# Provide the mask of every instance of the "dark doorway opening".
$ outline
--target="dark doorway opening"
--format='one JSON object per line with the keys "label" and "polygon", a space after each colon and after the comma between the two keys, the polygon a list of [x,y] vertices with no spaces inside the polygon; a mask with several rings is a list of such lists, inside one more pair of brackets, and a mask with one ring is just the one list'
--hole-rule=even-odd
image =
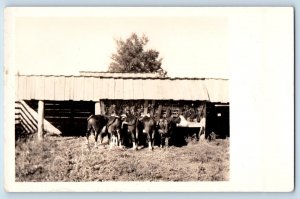
{"label": "dark doorway opening", "polygon": [[[87,126],[87,118],[92,114],[94,114],[95,107],[95,103],[91,101],[45,101],[44,106],[44,113],[45,119],[62,132],[62,136],[84,136],[86,132]],[[26,101],[27,104],[37,112],[38,106],[38,100],[32,100],[30,101]]]}
{"label": "dark doorway opening", "polygon": [[206,137],[208,137],[212,132],[216,134],[216,138],[220,138],[225,139],[226,137],[230,137],[229,114],[229,104],[207,103],[207,110],[206,129]]}

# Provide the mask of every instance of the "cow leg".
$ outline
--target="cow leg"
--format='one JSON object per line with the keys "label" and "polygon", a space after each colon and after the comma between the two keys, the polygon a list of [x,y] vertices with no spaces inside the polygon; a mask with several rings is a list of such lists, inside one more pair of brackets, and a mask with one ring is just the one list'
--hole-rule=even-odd
{"label": "cow leg", "polygon": [[160,133],[160,148],[163,148],[163,143],[164,139],[162,133]]}
{"label": "cow leg", "polygon": [[112,146],[113,147],[117,146],[117,136],[115,134],[111,137],[113,137],[113,141]]}
{"label": "cow leg", "polygon": [[109,144],[108,142],[109,148],[110,149],[112,149],[112,145],[113,141],[112,143],[113,137],[113,135],[108,134],[111,136],[108,136],[108,140]]}
{"label": "cow leg", "polygon": [[[138,149],[139,143],[139,139],[140,139],[139,137],[139,133],[138,126],[136,126],[135,135],[135,136],[136,149]],[[134,133],[133,131],[132,133]]]}
{"label": "cow leg", "polygon": [[122,147],[122,142],[121,135],[121,131],[119,130],[117,130],[117,135],[118,137],[117,144],[121,149]]}
{"label": "cow leg", "polygon": [[151,136],[151,150],[153,150],[155,138],[155,131],[153,128]]}
{"label": "cow leg", "polygon": [[107,133],[107,129],[105,125],[101,130],[100,135],[100,146],[102,144],[103,136],[103,134]]}
{"label": "cow leg", "polygon": [[151,131],[147,133],[148,147],[150,152],[151,151],[153,150],[153,140],[154,142],[153,136]]}
{"label": "cow leg", "polygon": [[113,148],[114,140],[114,135],[111,135],[110,140],[109,138],[110,142],[109,140],[109,146],[111,150]]}
{"label": "cow leg", "polygon": [[97,148],[97,142],[99,134],[99,129],[97,128],[92,128],[94,129],[95,139],[94,147]]}
{"label": "cow leg", "polygon": [[112,140],[113,134],[112,136],[109,132],[107,135],[108,135],[108,144],[110,149],[112,149]]}
{"label": "cow leg", "polygon": [[148,148],[150,152],[151,150],[151,137],[150,132],[147,132],[147,136]]}
{"label": "cow leg", "polygon": [[88,126],[86,134],[86,144],[88,147],[89,143],[89,138],[90,132],[92,128]]}
{"label": "cow leg", "polygon": [[[99,142],[99,146],[100,145],[102,144],[103,136],[103,132],[100,132],[95,138],[96,141]],[[98,135],[100,140],[98,141],[97,141],[98,139]]]}
{"label": "cow leg", "polygon": [[111,136],[110,149],[111,149],[115,146],[116,142],[116,136],[114,134]]}
{"label": "cow leg", "polygon": [[168,135],[165,139],[165,146],[167,149],[169,145],[169,141],[170,137]]}
{"label": "cow leg", "polygon": [[151,135],[148,134],[147,136],[148,138],[148,145],[149,151],[153,151],[152,150],[151,142],[152,144],[151,139]]}
{"label": "cow leg", "polygon": [[114,146],[118,146],[118,142],[119,138],[118,140],[118,134],[114,135]]}
{"label": "cow leg", "polygon": [[136,144],[137,143],[133,142],[133,150],[137,150],[138,149]]}
{"label": "cow leg", "polygon": [[130,132],[133,146],[133,150],[137,150],[136,139],[135,133],[132,131]]}

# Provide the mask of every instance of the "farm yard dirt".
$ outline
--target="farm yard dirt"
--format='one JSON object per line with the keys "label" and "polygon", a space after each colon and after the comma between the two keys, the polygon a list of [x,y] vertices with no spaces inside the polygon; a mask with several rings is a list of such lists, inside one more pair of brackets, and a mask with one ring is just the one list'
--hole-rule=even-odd
{"label": "farm yard dirt", "polygon": [[16,182],[28,181],[33,182],[72,182],[103,181],[225,181],[229,180],[229,139],[221,140],[217,139],[210,142],[204,142],[200,143],[191,141],[187,146],[177,147],[172,146],[167,149],[155,147],[153,151],[148,151],[148,148],[143,148],[137,151],[129,149],[123,150],[118,148],[110,149],[106,146],[101,146],[97,148],[92,147],[93,142],[90,142],[91,147],[88,148],[85,143],[85,137],[46,137],[43,142],[26,141],[26,142],[16,141],[15,162]]}

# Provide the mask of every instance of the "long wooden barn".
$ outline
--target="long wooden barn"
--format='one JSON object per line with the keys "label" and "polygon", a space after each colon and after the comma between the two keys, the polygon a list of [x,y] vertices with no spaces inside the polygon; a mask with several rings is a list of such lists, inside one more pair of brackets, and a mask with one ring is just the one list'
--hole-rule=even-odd
{"label": "long wooden barn", "polygon": [[[33,110],[40,113],[40,122],[44,119],[49,122],[66,136],[73,135],[84,135],[86,130],[86,118],[92,114],[109,114],[111,106],[116,106],[118,111],[122,111],[122,108],[127,105],[135,105],[144,108],[145,114],[151,106],[154,110],[170,108],[175,112],[185,115],[186,119],[190,122],[190,127],[196,127],[202,117],[206,118],[207,133],[212,131],[219,132],[224,137],[229,136],[229,81],[226,79],[202,78],[164,78],[158,77],[154,74],[106,73],[81,72],[79,76],[31,75],[16,75],[16,87],[15,98],[16,104],[24,102]],[[19,117],[22,111],[17,108],[16,119],[27,132],[29,126],[37,126],[38,121],[33,124],[26,124],[33,120],[39,120],[37,118],[26,121],[26,116]]]}

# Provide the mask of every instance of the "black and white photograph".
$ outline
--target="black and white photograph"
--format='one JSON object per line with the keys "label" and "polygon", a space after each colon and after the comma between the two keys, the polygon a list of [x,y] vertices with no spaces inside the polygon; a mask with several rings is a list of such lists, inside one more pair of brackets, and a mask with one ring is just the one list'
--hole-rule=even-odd
{"label": "black and white photograph", "polygon": [[[10,190],[22,191],[38,190],[29,186],[33,183],[40,183],[38,191],[167,191],[174,190],[182,183],[194,183],[188,190],[197,191],[214,190],[213,182],[221,185],[219,190],[244,190],[243,184],[236,188],[225,183],[238,183],[235,178],[245,164],[243,159],[234,158],[239,151],[239,147],[232,148],[252,139],[249,133],[233,133],[249,116],[252,105],[248,103],[251,97],[244,101],[243,91],[249,95],[249,82],[243,83],[242,77],[254,74],[261,78],[266,72],[262,66],[260,71],[235,68],[249,58],[249,64],[265,64],[264,42],[267,34],[265,24],[272,26],[272,16],[278,16],[272,9],[248,10],[250,14],[246,15],[242,9],[208,8],[7,8],[5,14],[6,41],[5,50],[6,97],[12,118],[6,124],[10,130],[4,134],[9,137],[10,148],[6,154],[7,161],[6,168],[9,174],[9,181],[14,183]],[[238,45],[239,40],[250,37],[249,50],[261,59],[255,59],[239,56],[237,52],[242,53]],[[256,136],[262,130],[254,119],[246,121],[247,125],[239,128],[237,132],[250,132]],[[62,187],[56,189],[43,187],[43,183],[62,183]],[[240,27],[236,15],[249,21],[249,27]],[[290,10],[282,14],[279,9],[278,18],[287,17],[281,23],[289,22]],[[249,162],[262,144],[259,140],[253,147]],[[238,31],[245,32],[254,27],[258,29],[251,35],[238,34]],[[68,183],[84,183],[78,190],[76,185],[68,187]],[[283,35],[288,35],[290,30],[289,25]],[[173,188],[168,188],[168,183],[176,183]],[[206,185],[197,189],[197,183],[202,183]],[[260,92],[266,83],[262,83],[262,87],[253,92]],[[129,189],[122,187],[122,183],[129,185]],[[152,188],[147,188],[148,184],[154,183]],[[235,92],[245,86],[241,93]],[[257,132],[251,131],[256,126]],[[96,183],[100,183],[101,187],[97,187]],[[232,108],[232,103],[238,105]],[[184,192],[184,187],[178,189]],[[293,48],[288,44],[287,49]]]}

